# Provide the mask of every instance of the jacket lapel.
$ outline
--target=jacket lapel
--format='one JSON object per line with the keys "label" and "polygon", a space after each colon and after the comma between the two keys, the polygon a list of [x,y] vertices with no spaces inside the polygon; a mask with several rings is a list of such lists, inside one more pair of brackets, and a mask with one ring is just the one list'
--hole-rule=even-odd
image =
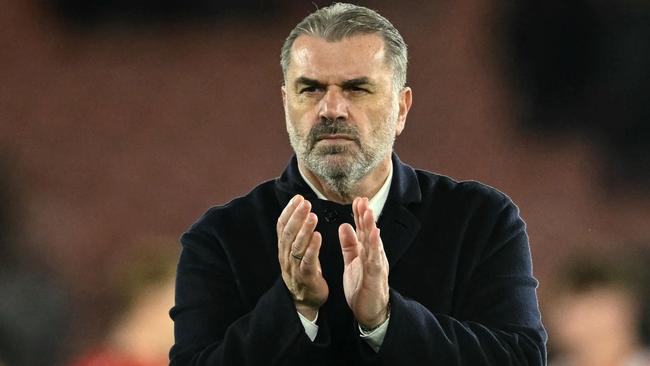
{"label": "jacket lapel", "polygon": [[411,245],[420,230],[420,222],[411,212],[402,206],[397,206],[384,213],[381,218],[378,224],[381,230],[381,235],[384,248],[391,268],[394,267],[402,256]]}
{"label": "jacket lapel", "polygon": [[393,179],[389,193],[389,195],[378,224],[381,230],[382,241],[390,266],[394,267],[402,256],[411,245],[419,233],[421,226],[420,220],[413,214],[409,208],[417,206],[421,200],[421,195],[419,183],[415,171],[409,166],[401,162],[394,152],[392,157],[393,167]]}

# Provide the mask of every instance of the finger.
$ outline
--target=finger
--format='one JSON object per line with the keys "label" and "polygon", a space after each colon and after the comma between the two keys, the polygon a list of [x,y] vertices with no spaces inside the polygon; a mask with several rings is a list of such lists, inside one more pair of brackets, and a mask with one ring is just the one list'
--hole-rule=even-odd
{"label": "finger", "polygon": [[383,274],[388,274],[388,262],[385,255],[380,237],[380,231],[378,228],[374,228],[369,237],[369,244],[367,247],[367,253],[363,267],[364,275],[369,279],[383,277]]}
{"label": "finger", "polygon": [[363,230],[362,235],[361,245],[364,249],[362,254],[364,258],[367,258],[369,253],[370,247],[371,236],[377,228],[373,218],[372,210],[367,206],[361,219]]}
{"label": "finger", "polygon": [[283,229],[278,235],[279,245],[281,251],[281,255],[286,259],[291,249],[291,246],[311,209],[311,205],[309,201],[302,199],[302,201],[298,207],[293,211],[289,219]]}
{"label": "finger", "polygon": [[294,258],[298,257],[302,258],[312,238],[314,230],[317,224],[317,217],[315,213],[309,212],[304,222],[291,246],[290,255]]}
{"label": "finger", "polygon": [[318,268],[319,264],[319,252],[321,247],[322,241],[322,236],[318,231],[314,232],[308,245],[304,253],[300,266],[301,271],[307,274],[312,273]]}
{"label": "finger", "polygon": [[369,201],[366,197],[365,200],[365,204],[367,212],[370,214],[372,225],[374,228],[375,224],[375,217],[374,212],[370,206],[369,203]]}
{"label": "finger", "polygon": [[[360,206],[360,220],[361,224],[360,241],[363,243],[367,242],[370,232],[375,225],[372,219],[372,214],[371,210],[369,207],[369,200],[365,197],[361,199]],[[367,216],[369,212],[371,216],[371,219],[368,221]]]}
{"label": "finger", "polygon": [[276,229],[278,241],[278,258],[280,263],[283,268],[286,262],[286,254],[290,242],[287,243],[287,241],[282,239],[282,235],[289,219],[300,205],[304,199],[301,195],[295,195],[284,208],[277,220]]}
{"label": "finger", "polygon": [[311,204],[307,199],[302,199],[301,202],[291,214],[284,227],[282,234],[286,234],[287,230],[288,231],[293,234],[289,243],[293,242],[293,238],[294,239],[309,213],[311,209]]}
{"label": "finger", "polygon": [[380,266],[383,262],[383,247],[380,236],[380,229],[375,227],[371,232],[369,236],[368,244],[367,248],[368,256],[367,258],[369,262]]}
{"label": "finger", "polygon": [[360,228],[360,223],[359,208],[358,208],[360,200],[361,200],[360,197],[356,197],[358,198],[355,198],[352,205],[355,227],[358,231]]}
{"label": "finger", "polygon": [[363,216],[365,211],[365,209],[363,205],[364,203],[364,199],[360,197],[359,196],[357,203],[357,213],[356,217],[357,223],[356,234],[359,241],[361,241],[365,240],[365,228],[363,220]]}
{"label": "finger", "polygon": [[343,257],[344,261],[344,265],[348,265],[351,261],[359,255],[359,248],[358,244],[357,237],[354,230],[350,224],[345,223],[339,226],[339,239],[341,247]]}
{"label": "finger", "polygon": [[368,201],[366,200],[364,216],[364,230],[365,228],[367,234],[369,235],[372,228],[376,227],[374,215],[374,213],[368,204]]}
{"label": "finger", "polygon": [[279,236],[286,225],[289,219],[295,210],[302,202],[304,198],[300,195],[295,195],[289,202],[285,207],[282,212],[278,218],[276,228]]}

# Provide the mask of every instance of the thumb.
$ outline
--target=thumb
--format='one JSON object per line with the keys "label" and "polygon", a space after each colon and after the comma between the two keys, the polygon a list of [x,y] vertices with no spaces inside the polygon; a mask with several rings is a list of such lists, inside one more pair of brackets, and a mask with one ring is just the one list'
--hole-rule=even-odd
{"label": "thumb", "polygon": [[344,261],[344,265],[348,265],[352,260],[358,256],[358,248],[357,237],[353,228],[350,224],[346,223],[339,226],[339,238],[343,257]]}

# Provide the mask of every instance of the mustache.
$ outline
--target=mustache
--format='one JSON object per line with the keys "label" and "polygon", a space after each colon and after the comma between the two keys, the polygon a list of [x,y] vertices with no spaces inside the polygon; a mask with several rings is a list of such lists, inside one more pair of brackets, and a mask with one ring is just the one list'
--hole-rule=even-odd
{"label": "mustache", "polygon": [[320,140],[329,135],[344,135],[357,143],[359,142],[359,133],[357,129],[346,122],[342,119],[337,119],[335,120],[322,118],[319,123],[312,127],[309,133],[308,138],[312,147]]}

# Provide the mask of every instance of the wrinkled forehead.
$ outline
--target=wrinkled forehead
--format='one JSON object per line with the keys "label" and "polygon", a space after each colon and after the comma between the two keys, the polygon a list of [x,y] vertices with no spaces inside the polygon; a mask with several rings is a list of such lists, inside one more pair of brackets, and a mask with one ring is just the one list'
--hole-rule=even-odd
{"label": "wrinkled forehead", "polygon": [[315,78],[325,76],[338,76],[351,78],[353,77],[366,76],[370,77],[378,73],[390,72],[390,68],[387,64],[384,40],[377,34],[363,34],[344,38],[338,41],[329,41],[318,37],[307,35],[302,35],[297,38],[292,46],[288,74],[294,77],[299,76],[305,76]]}

